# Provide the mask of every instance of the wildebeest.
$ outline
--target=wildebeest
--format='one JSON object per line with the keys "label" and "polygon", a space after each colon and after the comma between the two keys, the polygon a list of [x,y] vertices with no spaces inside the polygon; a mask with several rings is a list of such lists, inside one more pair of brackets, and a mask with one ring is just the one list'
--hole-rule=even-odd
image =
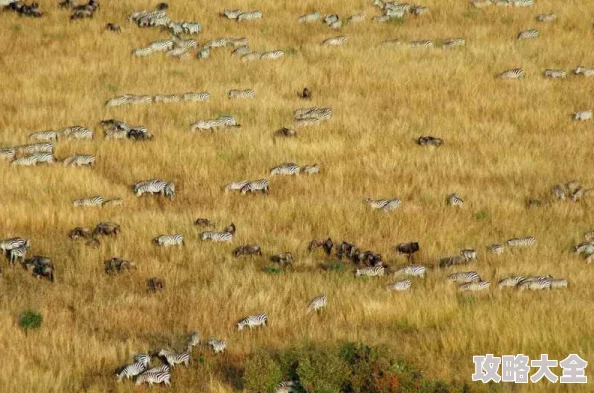
{"label": "wildebeest", "polygon": [[237,258],[241,256],[245,256],[256,255],[262,256],[261,248],[257,245],[243,245],[238,247],[233,251],[233,254],[236,259]]}

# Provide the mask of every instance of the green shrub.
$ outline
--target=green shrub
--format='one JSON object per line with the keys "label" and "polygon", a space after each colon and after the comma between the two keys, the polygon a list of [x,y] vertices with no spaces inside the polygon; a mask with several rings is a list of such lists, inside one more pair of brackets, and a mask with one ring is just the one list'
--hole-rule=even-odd
{"label": "green shrub", "polygon": [[43,318],[41,314],[33,310],[28,310],[21,313],[19,320],[19,324],[20,328],[27,332],[28,330],[37,329],[41,327],[43,320]]}
{"label": "green shrub", "polygon": [[264,273],[272,275],[282,273],[282,269],[278,266],[270,266],[262,269]]}
{"label": "green shrub", "polygon": [[349,364],[351,371],[349,385],[347,391],[355,393],[396,393],[398,390],[398,379],[395,373],[391,369],[391,362],[387,352],[382,348],[372,348],[364,344],[356,343],[347,343],[342,346],[340,353],[341,357]]}
{"label": "green shrub", "polygon": [[270,354],[263,352],[259,352],[248,358],[245,364],[244,383],[246,389],[251,392],[258,393],[272,393],[281,380],[281,372],[280,367]]}
{"label": "green shrub", "polygon": [[334,352],[328,349],[311,347],[299,351],[297,360],[298,364],[297,369],[297,374],[300,382],[304,389],[309,393],[337,393],[342,391],[347,384],[349,378],[350,370],[347,363],[343,360]]}

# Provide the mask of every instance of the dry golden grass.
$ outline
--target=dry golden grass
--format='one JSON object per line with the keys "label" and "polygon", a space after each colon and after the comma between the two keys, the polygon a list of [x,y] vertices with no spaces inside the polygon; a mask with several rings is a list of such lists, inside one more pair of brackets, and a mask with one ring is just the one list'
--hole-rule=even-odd
{"label": "dry golden grass", "polygon": [[[594,223],[591,200],[526,210],[525,199],[545,195],[552,185],[573,179],[594,187],[594,175],[590,167],[594,137],[592,122],[573,123],[569,114],[592,107],[592,79],[546,80],[541,75],[545,68],[571,69],[592,63],[594,9],[591,2],[537,0],[535,7],[471,9],[465,1],[423,0],[432,13],[397,24],[376,24],[369,19],[379,12],[367,1],[346,1],[324,4],[308,1],[171,2],[171,19],[203,22],[199,43],[220,36],[248,36],[251,50],[296,49],[280,61],[245,63],[231,57],[227,49],[214,50],[209,60],[174,61],[158,54],[141,60],[130,57],[131,50],[168,35],[156,29],[140,29],[125,20],[130,11],[153,8],[157,1],[103,0],[95,19],[68,23],[68,12],[56,9],[57,1],[40,1],[44,19],[29,19],[6,13],[0,15],[0,114],[1,146],[24,144],[30,132],[78,124],[92,127],[98,136],[92,141],[58,141],[56,155],[61,159],[75,152],[97,155],[96,169],[49,166],[15,168],[1,162],[0,237],[23,236],[31,239],[33,253],[52,257],[57,265],[56,283],[36,281],[22,270],[5,267],[0,283],[0,344],[5,358],[0,375],[0,390],[7,392],[131,392],[134,384],[116,382],[112,370],[131,360],[131,354],[172,344],[180,349],[182,336],[191,330],[227,339],[229,347],[222,361],[234,361],[259,348],[282,348],[308,341],[323,343],[349,339],[390,346],[394,353],[414,362],[432,376],[470,381],[473,355],[523,353],[535,358],[542,352],[559,361],[574,351],[590,362],[594,359],[593,270],[569,250]],[[547,274],[570,280],[570,289],[543,293],[491,292],[466,299],[443,281],[448,272],[430,271],[425,281],[414,281],[412,293],[388,294],[383,287],[393,278],[355,280],[349,272],[322,272],[317,266],[324,257],[307,253],[308,240],[329,236],[382,253],[392,267],[406,262],[392,250],[398,242],[418,240],[422,248],[417,261],[430,264],[467,246],[479,249],[479,261],[473,268],[491,282],[512,274]],[[224,195],[219,187],[233,180],[267,177],[268,168],[290,161],[324,166],[320,176],[271,179],[270,195]],[[272,132],[291,123],[293,109],[310,105],[299,100],[295,93],[307,85],[315,94],[311,105],[332,107],[334,118],[318,127],[300,130],[298,139],[273,141]],[[172,392],[231,392],[230,382],[214,371],[211,353],[206,352],[207,361],[174,372]],[[106,109],[103,102],[116,95],[182,93],[207,91],[213,95],[208,103],[176,103]],[[266,259],[232,259],[232,248],[247,243],[259,243],[267,255],[290,250],[298,262],[294,272],[271,276],[262,272]],[[157,137],[150,143],[104,141],[98,122],[109,117],[147,126]],[[122,235],[94,250],[69,240],[66,233],[75,226],[91,226],[102,220],[121,223]],[[386,39],[441,39],[465,36],[467,47],[451,50],[379,49],[378,43]],[[234,221],[238,229],[233,245],[201,244],[193,220],[206,216],[222,227]],[[364,10],[368,21],[335,31],[322,24],[300,25],[295,18],[313,10],[347,16]],[[156,177],[174,181],[179,195],[173,202],[149,197],[137,199],[128,188],[135,182]],[[236,131],[202,135],[188,133],[189,123],[224,113],[234,114],[244,127]],[[488,244],[530,234],[538,239],[537,247],[490,257],[484,250]],[[124,198],[123,208],[74,209],[71,200],[94,195]],[[238,24],[217,17],[222,8],[262,9],[264,20]],[[138,271],[112,278],[103,273],[103,261],[115,255],[137,262]],[[236,332],[235,322],[243,316],[267,311],[271,326],[258,332]],[[26,335],[17,327],[18,314],[26,307],[41,310],[44,327]],[[369,211],[363,198],[397,197],[404,202],[392,215]],[[186,236],[185,248],[157,249],[149,241],[157,235],[177,232]],[[588,392],[592,387],[540,383],[522,387],[524,392]],[[320,317],[304,314],[309,300],[322,292],[329,296],[328,310]],[[422,134],[443,137],[446,145],[436,150],[420,148],[412,140]],[[257,99],[228,101],[225,93],[232,88],[254,88]],[[525,81],[499,81],[494,75],[517,66],[526,70]],[[347,35],[351,40],[341,48],[323,48],[318,43],[334,35]],[[445,196],[455,191],[468,202],[462,210],[445,207]],[[164,277],[165,292],[147,295],[146,278]],[[519,30],[541,28],[540,39],[516,42]],[[539,24],[534,16],[551,11],[560,15],[555,23]],[[121,35],[101,31],[106,22],[121,23]]]}

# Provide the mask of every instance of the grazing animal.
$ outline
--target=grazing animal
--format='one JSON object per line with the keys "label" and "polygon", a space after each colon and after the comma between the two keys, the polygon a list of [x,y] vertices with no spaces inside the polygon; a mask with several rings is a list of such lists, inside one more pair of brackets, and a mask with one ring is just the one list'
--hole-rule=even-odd
{"label": "grazing animal", "polygon": [[154,277],[147,280],[147,287],[149,292],[156,292],[159,290],[163,290],[165,286],[164,281],[165,280],[155,277]]}
{"label": "grazing animal", "polygon": [[500,80],[501,79],[520,79],[526,77],[524,72],[521,68],[518,68],[514,69],[508,70],[499,75]]}
{"label": "grazing animal", "polygon": [[161,235],[153,239],[153,243],[159,246],[165,246],[184,245],[184,239],[182,235],[178,234],[174,234],[170,235]]}
{"label": "grazing animal", "polygon": [[237,258],[241,256],[246,256],[257,255],[262,256],[261,248],[257,245],[244,245],[236,248],[233,252],[233,257]]}
{"label": "grazing animal", "polygon": [[282,266],[291,265],[295,264],[294,263],[294,259],[292,253],[288,252],[286,252],[281,254],[270,257],[270,260],[275,263],[277,263]]}
{"label": "grazing animal", "polygon": [[395,272],[394,271],[394,275],[399,276],[404,276],[419,277],[424,278],[426,273],[426,267],[421,265],[414,265],[412,266],[407,266],[400,269]]}
{"label": "grazing animal", "polygon": [[249,192],[252,193],[259,191],[265,194],[268,193],[269,189],[269,184],[268,180],[264,179],[260,179],[258,180],[254,180],[250,181],[240,189],[242,195],[244,195]]}
{"label": "grazing animal", "polygon": [[57,141],[60,134],[60,133],[61,132],[49,130],[51,131],[41,131],[33,133],[29,135],[29,139],[45,141],[53,141],[51,140]]}
{"label": "grazing animal", "polygon": [[498,255],[502,254],[504,251],[504,247],[500,244],[493,244],[489,246],[488,249],[491,253]]}
{"label": "grazing animal", "polygon": [[137,386],[143,383],[148,383],[150,387],[154,384],[159,384],[163,383],[167,386],[171,386],[171,373],[168,371],[161,371],[157,372],[145,372],[137,376],[135,381],[135,385]]}
{"label": "grazing animal", "polygon": [[453,206],[459,207],[463,207],[464,203],[464,200],[455,193],[448,195],[447,200],[448,205]]}
{"label": "grazing animal", "polygon": [[69,236],[72,240],[76,240],[80,238],[89,239],[92,237],[92,232],[90,229],[81,227],[77,227],[70,231]]}
{"label": "grazing animal", "polygon": [[536,243],[536,239],[531,236],[527,236],[529,237],[516,238],[510,239],[506,241],[508,247],[530,247],[535,245]]}
{"label": "grazing animal", "polygon": [[246,326],[250,328],[250,330],[258,326],[267,326],[268,320],[266,313],[259,313],[261,314],[252,315],[245,318],[238,322],[237,325],[238,330],[241,331]]}
{"label": "grazing animal", "polygon": [[19,247],[13,248],[12,249],[7,252],[9,252],[10,262],[13,266],[16,262],[16,261],[20,259],[21,263],[24,262],[29,246],[26,244]]}
{"label": "grazing animal", "polygon": [[359,269],[356,269],[355,273],[355,277],[365,276],[372,277],[376,277],[383,276],[385,272],[385,268],[383,266],[379,265],[380,266],[376,266]]}
{"label": "grazing animal", "polygon": [[121,28],[119,24],[111,23],[107,23],[105,26],[105,30],[114,32],[121,33]]}
{"label": "grazing animal", "polygon": [[321,17],[319,12],[315,11],[317,12],[314,12],[309,14],[303,15],[298,18],[298,22],[301,23],[307,23],[317,21]]}
{"label": "grazing animal", "polygon": [[591,120],[592,118],[592,110],[589,110],[585,111],[579,111],[574,113],[573,116],[573,120],[578,121],[582,121]]}
{"label": "grazing animal", "polygon": [[417,141],[417,143],[421,146],[440,146],[444,143],[442,139],[431,136],[420,136]]}
{"label": "grazing animal", "polygon": [[391,211],[397,209],[401,205],[401,201],[399,198],[389,199],[384,199],[374,200],[366,197],[365,202],[373,209],[383,210],[385,212]]}
{"label": "grazing animal", "polygon": [[408,291],[411,287],[412,283],[411,280],[407,279],[406,280],[398,281],[387,285],[386,288],[389,291]]}
{"label": "grazing animal", "polygon": [[553,13],[548,13],[550,14],[541,14],[537,15],[536,20],[540,22],[551,22],[557,19],[557,15]]}
{"label": "grazing animal", "polygon": [[311,100],[312,99],[312,95],[311,90],[306,87],[305,87],[302,92],[303,93],[298,93],[298,96],[303,99],[307,100]]}
{"label": "grazing animal", "polygon": [[133,190],[137,197],[141,196],[146,193],[151,194],[160,194],[166,197],[171,200],[175,197],[175,185],[174,183],[156,179],[151,179],[153,180],[144,181],[137,183],[133,186]]}
{"label": "grazing animal", "polygon": [[126,366],[120,371],[116,375],[119,383],[124,377],[127,379],[138,376],[146,370],[148,366],[144,360],[142,360]]}
{"label": "grazing animal", "polygon": [[535,29],[529,29],[531,30],[526,30],[519,33],[518,36],[518,40],[531,39],[532,39],[536,38],[540,36],[540,34],[539,30]]}
{"label": "grazing animal", "polygon": [[552,69],[546,69],[544,73],[545,78],[546,77],[553,78],[553,79],[558,78],[565,79],[567,74],[566,71],[562,70]]}
{"label": "grazing animal", "polygon": [[230,90],[228,93],[228,98],[231,99],[251,99],[255,98],[255,94],[254,90],[248,89],[244,90]]}
{"label": "grazing animal", "polygon": [[466,272],[462,272],[454,273],[450,275],[447,277],[448,281],[454,282],[458,284],[463,284],[471,282],[477,282],[481,281],[480,277],[477,272],[473,271],[468,271]]}
{"label": "grazing animal", "polygon": [[323,46],[339,46],[344,44],[348,41],[348,37],[344,36],[339,36],[335,37],[332,37],[325,40],[322,43]]}
{"label": "grazing animal", "polygon": [[175,367],[176,364],[183,364],[188,368],[192,351],[192,346],[188,345],[185,351],[181,353],[177,353],[169,351],[170,350],[162,349],[157,355],[166,359],[167,364],[171,367]]}
{"label": "grazing animal", "polygon": [[26,239],[19,237],[16,237],[12,238],[0,240],[0,249],[5,253],[17,248],[22,247],[29,247],[30,243],[28,239]]}
{"label": "grazing animal", "polygon": [[271,176],[278,175],[295,175],[300,173],[302,168],[298,165],[294,163],[283,163],[276,167],[272,168],[269,172]]}
{"label": "grazing animal", "polygon": [[327,306],[327,296],[324,294],[317,296],[312,299],[307,309],[307,312],[315,311],[319,311],[323,309]]}
{"label": "grazing animal", "polygon": [[233,233],[223,231],[221,232],[205,231],[207,232],[201,232],[199,236],[202,241],[206,241],[209,240],[215,242],[232,242],[233,238]]}
{"label": "grazing animal", "polygon": [[274,136],[277,137],[295,137],[297,136],[297,132],[295,130],[284,127],[275,132]]}
{"label": "grazing animal", "polygon": [[590,67],[588,68],[581,66],[577,66],[573,73],[576,75],[582,75],[586,77],[589,77],[594,76],[594,67]]}
{"label": "grazing animal", "polygon": [[101,206],[105,203],[103,197],[99,196],[93,196],[93,197],[81,199],[77,199],[72,202],[73,206],[76,207],[86,207]]}
{"label": "grazing animal", "polygon": [[215,338],[212,338],[208,340],[208,344],[213,350],[215,354],[218,353],[224,352],[227,346],[227,344],[225,340],[219,340]]}
{"label": "grazing animal", "polygon": [[76,154],[67,158],[63,161],[64,166],[89,166],[94,167],[95,165],[95,157],[90,155],[86,155]]}
{"label": "grazing animal", "polygon": [[134,263],[120,258],[114,257],[104,263],[105,268],[105,272],[108,274],[121,273],[126,270],[135,269],[136,267]]}
{"label": "grazing animal", "polygon": [[527,279],[518,283],[517,287],[521,291],[526,290],[524,289],[534,290],[551,289],[552,285],[552,279],[543,277],[539,277],[537,278],[528,280]]}
{"label": "grazing animal", "polygon": [[313,240],[309,243],[308,249],[310,252],[320,247],[322,247],[326,255],[330,256],[333,248],[334,244],[331,238],[330,237],[325,240],[321,241]]}
{"label": "grazing animal", "polygon": [[446,39],[443,44],[443,48],[445,49],[455,47],[461,46],[465,46],[466,42],[465,38],[453,38],[449,39]]}
{"label": "grazing animal", "polygon": [[212,227],[215,226],[215,223],[205,218],[198,218],[194,223],[195,225],[202,226]]}
{"label": "grazing animal", "polygon": [[477,291],[482,291],[486,290],[490,287],[490,283],[486,281],[480,281],[476,282],[471,282],[463,284],[461,284],[458,288],[458,292]]}
{"label": "grazing animal", "polygon": [[396,250],[397,252],[402,254],[406,254],[409,261],[412,261],[413,257],[413,253],[414,254],[419,251],[419,243],[417,242],[410,242],[408,243],[401,243],[396,246]]}
{"label": "grazing animal", "polygon": [[95,228],[92,233],[93,238],[99,235],[110,236],[117,236],[117,235],[120,231],[120,225],[115,223],[107,222],[100,222]]}

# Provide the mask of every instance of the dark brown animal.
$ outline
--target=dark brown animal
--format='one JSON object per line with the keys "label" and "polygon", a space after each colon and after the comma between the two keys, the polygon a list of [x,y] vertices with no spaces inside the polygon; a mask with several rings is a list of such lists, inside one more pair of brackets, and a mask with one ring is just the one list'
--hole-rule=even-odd
{"label": "dark brown animal", "polygon": [[270,259],[272,262],[277,263],[282,266],[284,266],[290,264],[292,265],[294,263],[294,259],[291,253],[290,252],[286,252],[281,254],[273,256]]}
{"label": "dark brown animal", "polygon": [[231,223],[231,224],[223,229],[223,232],[227,232],[233,234],[235,234],[236,230],[235,224],[233,223]]}
{"label": "dark brown animal", "polygon": [[195,222],[194,224],[200,226],[214,227],[215,226],[215,222],[210,221],[209,219],[203,218],[198,218]]}
{"label": "dark brown animal", "polygon": [[167,10],[169,7],[167,3],[163,2],[161,3],[159,3],[156,7],[157,10]]}
{"label": "dark brown animal", "polygon": [[233,252],[234,257],[237,258],[241,256],[246,256],[257,255],[262,256],[261,248],[257,245],[244,245],[236,248]]}
{"label": "dark brown animal", "polygon": [[422,146],[428,145],[431,146],[440,146],[444,143],[442,139],[430,136],[425,136],[427,137],[420,136],[417,141],[418,144]]}
{"label": "dark brown animal", "polygon": [[411,242],[407,243],[402,243],[397,245],[395,249],[398,253],[405,254],[406,254],[409,261],[412,261],[413,257],[413,254],[419,251],[419,243],[417,242]]}
{"label": "dark brown animal", "polygon": [[111,23],[107,23],[105,26],[105,30],[106,30],[119,33],[121,32],[121,27],[117,24]]}
{"label": "dark brown animal", "polygon": [[334,246],[334,244],[331,238],[328,238],[324,241],[322,241],[312,240],[309,245],[308,249],[310,252],[320,247],[322,247],[324,251],[328,256],[331,255],[332,250]]}
{"label": "dark brown animal", "polygon": [[312,96],[312,94],[310,90],[306,87],[305,86],[302,93],[298,93],[298,95],[301,99],[310,100],[311,100]]}
{"label": "dark brown animal", "polygon": [[159,290],[163,290],[165,286],[164,281],[165,280],[155,277],[154,277],[147,280],[147,287],[150,293],[151,292],[155,292]]}
{"label": "dark brown animal", "polygon": [[112,236],[117,236],[117,235],[120,231],[120,225],[115,223],[105,222],[100,222],[95,228],[92,233],[92,237],[94,238],[99,235]]}
{"label": "dark brown animal", "polygon": [[82,227],[77,227],[70,231],[69,235],[70,239],[75,240],[80,239],[78,238],[90,239],[92,236],[92,232],[90,229]]}
{"label": "dark brown animal", "polygon": [[105,272],[108,274],[120,273],[124,271],[137,268],[134,263],[120,258],[112,258],[104,263],[105,267]]}
{"label": "dark brown animal", "polygon": [[274,136],[279,137],[295,137],[297,136],[297,132],[295,130],[284,127],[275,132]]}

